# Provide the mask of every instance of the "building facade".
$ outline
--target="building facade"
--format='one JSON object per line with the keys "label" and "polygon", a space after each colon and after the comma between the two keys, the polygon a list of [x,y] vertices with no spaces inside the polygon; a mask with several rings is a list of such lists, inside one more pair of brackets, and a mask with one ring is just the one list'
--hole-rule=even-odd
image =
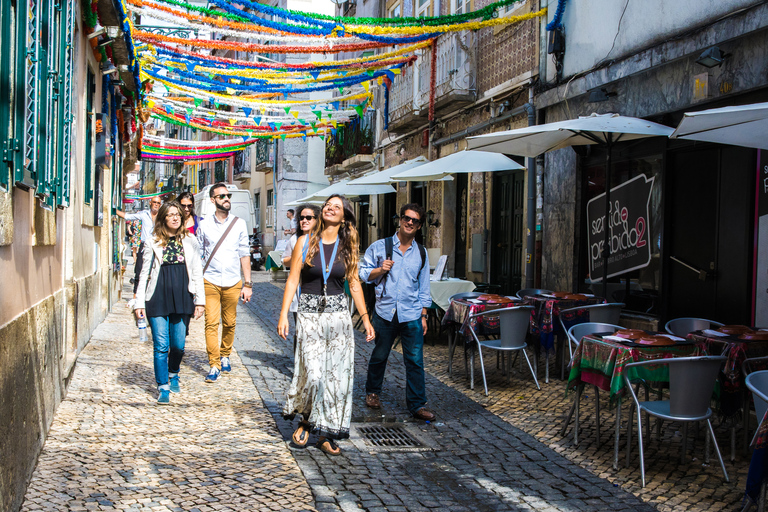
{"label": "building facade", "polygon": [[0,311],[0,433],[0,510],[18,510],[57,406],[66,392],[67,383],[79,355],[94,330],[120,295],[122,227],[111,214],[122,199],[123,169],[134,170],[137,155],[135,122],[137,86],[132,59],[132,43],[119,2],[104,2],[104,10],[94,11],[90,2],[55,2],[51,0],[0,3],[0,141],[3,151],[0,179]]}

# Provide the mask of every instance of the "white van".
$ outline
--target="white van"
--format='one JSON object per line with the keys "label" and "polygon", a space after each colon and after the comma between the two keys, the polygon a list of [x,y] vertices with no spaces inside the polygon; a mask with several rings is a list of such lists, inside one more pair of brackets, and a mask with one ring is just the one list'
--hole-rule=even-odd
{"label": "white van", "polygon": [[[255,214],[251,194],[249,190],[239,189],[235,184],[226,184],[228,191],[232,193],[230,214],[234,215],[245,220],[247,227],[247,233],[250,235],[254,233],[255,221]],[[210,195],[211,184],[202,189],[202,191],[194,195],[195,209],[195,214],[201,217],[206,217],[215,213],[215,206],[211,200]]]}

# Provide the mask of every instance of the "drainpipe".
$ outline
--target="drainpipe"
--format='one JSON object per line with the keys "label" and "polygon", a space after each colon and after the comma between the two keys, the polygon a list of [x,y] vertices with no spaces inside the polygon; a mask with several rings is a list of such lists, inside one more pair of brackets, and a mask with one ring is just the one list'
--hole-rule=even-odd
{"label": "drainpipe", "polygon": [[[527,157],[528,179],[528,191],[527,206],[528,214],[526,246],[525,275],[526,273],[526,288],[534,288],[534,264],[535,242],[536,214],[536,167],[535,158]],[[533,87],[529,87],[529,101],[524,106],[528,116],[528,126],[536,125],[536,112],[534,104],[534,96]]]}

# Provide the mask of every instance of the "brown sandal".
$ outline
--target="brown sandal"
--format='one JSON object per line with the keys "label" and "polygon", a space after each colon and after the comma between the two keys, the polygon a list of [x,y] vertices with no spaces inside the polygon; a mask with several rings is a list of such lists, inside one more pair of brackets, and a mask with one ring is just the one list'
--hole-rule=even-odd
{"label": "brown sandal", "polygon": [[296,446],[304,448],[308,444],[311,427],[308,423],[300,422],[298,427],[292,436],[292,441]]}
{"label": "brown sandal", "polygon": [[340,455],[341,451],[340,447],[330,438],[320,438],[316,446],[319,449],[327,454],[332,456],[336,456]]}

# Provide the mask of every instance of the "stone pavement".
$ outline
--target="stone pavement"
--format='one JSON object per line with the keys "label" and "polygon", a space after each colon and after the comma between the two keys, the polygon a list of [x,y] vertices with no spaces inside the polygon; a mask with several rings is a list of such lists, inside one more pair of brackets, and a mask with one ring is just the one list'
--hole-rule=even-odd
{"label": "stone pavement", "polygon": [[66,398],[59,407],[27,492],[22,510],[135,510],[174,511],[313,510],[313,499],[307,483],[236,353],[232,354],[233,371],[214,385],[203,383],[208,367],[204,341],[202,319],[191,323],[181,374],[182,393],[172,395],[169,407],[155,404],[157,394],[154,380],[151,342],[139,343],[137,330],[125,303],[121,300],[98,328],[79,358]]}
{"label": "stone pavement", "polygon": [[[439,416],[434,425],[412,420],[405,409],[403,364],[399,354],[392,353],[382,398],[384,407],[378,412],[364,406],[364,378],[371,347],[358,332],[356,354],[356,370],[353,424],[397,423],[412,426],[432,449],[415,452],[380,452],[349,441],[341,442],[343,456],[331,457],[312,446],[313,437],[308,448],[292,450],[297,462],[312,489],[317,510],[425,511],[431,509],[458,511],[525,510],[563,511],[614,510],[650,511],[656,509],[597,475],[585,470],[453,388],[428,375],[427,382],[430,406]],[[285,341],[276,336],[276,325],[282,294],[280,287],[268,282],[254,283],[254,302],[240,310],[235,344],[267,408],[272,414],[284,438],[289,439],[295,425],[282,419],[281,408],[292,373],[292,340]],[[531,396],[535,388],[531,382],[521,382],[517,393]]]}

